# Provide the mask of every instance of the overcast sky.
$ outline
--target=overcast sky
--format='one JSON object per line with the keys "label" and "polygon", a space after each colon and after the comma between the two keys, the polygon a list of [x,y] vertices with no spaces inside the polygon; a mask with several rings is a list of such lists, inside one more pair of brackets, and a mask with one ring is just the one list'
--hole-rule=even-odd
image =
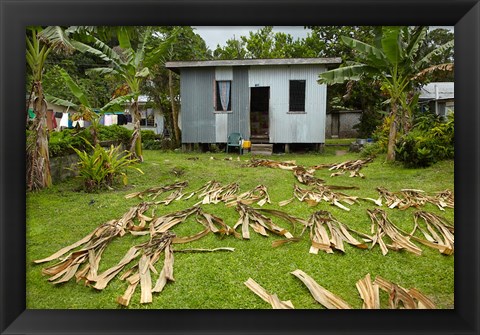
{"label": "overcast sky", "polygon": [[[212,51],[216,49],[217,45],[224,46],[226,41],[234,37],[238,39],[241,36],[248,36],[250,31],[255,31],[261,29],[263,26],[194,26],[195,32],[201,36],[205,41],[207,45]],[[310,30],[306,29],[302,26],[274,26],[273,31],[276,32],[282,32],[290,34],[294,39],[306,37]],[[448,26],[442,27],[436,26],[430,28],[445,28],[453,30],[453,26],[447,27]]]}
{"label": "overcast sky", "polygon": [[[201,36],[205,41],[207,45],[212,51],[216,49],[218,43],[222,46],[224,46],[226,41],[234,37],[238,39],[242,36],[248,36],[250,31],[255,31],[260,29],[263,27],[261,26],[194,26],[195,32]],[[273,29],[274,32],[284,32],[290,34],[294,39],[306,37],[309,30],[306,29],[302,26],[275,26]]]}

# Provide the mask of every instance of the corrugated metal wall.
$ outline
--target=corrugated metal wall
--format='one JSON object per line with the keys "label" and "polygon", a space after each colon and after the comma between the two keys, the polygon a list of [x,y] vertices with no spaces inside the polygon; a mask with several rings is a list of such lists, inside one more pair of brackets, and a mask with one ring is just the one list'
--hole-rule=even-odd
{"label": "corrugated metal wall", "polygon": [[215,78],[215,72],[214,68],[197,68],[195,69],[182,69],[180,79],[181,106],[182,143],[215,143],[216,139],[215,124],[215,115],[213,112],[213,85]]}
{"label": "corrugated metal wall", "polygon": [[[317,84],[318,74],[325,71],[325,67],[321,65],[304,65],[300,66],[252,66],[249,71],[249,87],[264,86],[270,86],[270,143],[325,143],[325,137],[326,89],[326,86]],[[289,113],[289,80],[306,80],[305,105],[305,113]]]}
{"label": "corrugated metal wall", "polygon": [[[250,138],[250,105],[250,87],[263,86],[270,86],[270,143],[325,143],[326,86],[317,84],[318,74],[326,70],[323,65],[302,65],[300,66],[266,66],[207,68],[186,68],[181,70],[181,109],[182,143],[213,143],[226,142],[228,134],[239,131],[245,138]],[[231,111],[226,113],[218,113],[214,111],[214,80],[232,80]],[[305,113],[289,113],[289,80],[306,80],[306,90]]]}
{"label": "corrugated metal wall", "polygon": [[233,70],[232,95],[232,113],[228,115],[228,134],[236,132],[241,133],[244,138],[250,138],[249,117],[249,105],[250,93],[248,85],[248,67],[234,67]]}

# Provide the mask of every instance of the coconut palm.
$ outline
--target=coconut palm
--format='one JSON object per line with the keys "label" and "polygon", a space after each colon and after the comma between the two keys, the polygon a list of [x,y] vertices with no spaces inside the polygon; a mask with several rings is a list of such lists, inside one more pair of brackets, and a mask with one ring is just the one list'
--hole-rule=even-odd
{"label": "coconut palm", "polygon": [[395,161],[395,142],[398,131],[408,131],[412,107],[416,104],[417,95],[413,94],[414,88],[420,81],[420,74],[437,70],[447,70],[452,68],[443,64],[433,66],[429,63],[433,57],[444,52],[453,46],[453,39],[426,55],[420,54],[421,46],[425,43],[427,32],[427,27],[416,27],[396,26],[394,27],[377,27],[376,32],[375,44],[371,45],[342,35],[342,42],[356,51],[358,55],[359,61],[349,63],[343,67],[325,72],[320,74],[318,82],[322,84],[331,84],[342,83],[348,80],[360,80],[373,79],[381,83],[381,89],[388,98],[386,102],[390,107],[390,113],[387,119],[390,123],[387,153],[387,161]]}
{"label": "coconut palm", "polygon": [[26,39],[26,60],[31,73],[32,83],[32,90],[27,105],[29,106],[33,96],[33,108],[35,115],[31,128],[30,136],[27,140],[26,156],[27,166],[26,180],[27,184],[27,191],[36,190],[50,186],[52,182],[51,178],[48,145],[48,135],[46,117],[47,106],[44,97],[44,92],[42,84],[43,74],[47,57],[51,51],[58,52],[71,53],[74,49],[69,40],[60,27],[52,26],[44,29],[37,27],[28,27]]}

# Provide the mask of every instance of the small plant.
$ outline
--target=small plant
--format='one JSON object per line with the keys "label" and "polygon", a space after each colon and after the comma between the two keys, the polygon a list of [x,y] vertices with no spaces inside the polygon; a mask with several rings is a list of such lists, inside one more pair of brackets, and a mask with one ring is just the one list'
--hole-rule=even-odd
{"label": "small plant", "polygon": [[396,146],[396,154],[399,161],[402,161],[405,166],[410,167],[427,167],[441,160],[454,158],[454,120],[453,116],[449,116],[447,122],[443,122],[434,117],[425,116],[418,119],[412,131],[400,139]]}
{"label": "small plant", "polygon": [[79,176],[83,181],[84,190],[90,193],[105,188],[111,189],[121,179],[124,185],[128,185],[128,180],[126,172],[127,168],[132,168],[143,174],[143,171],[131,165],[138,161],[130,158],[128,151],[121,151],[120,146],[115,147],[112,144],[108,150],[97,144],[96,146],[91,145],[86,139],[85,142],[94,150],[90,153],[73,147],[71,148],[77,153],[79,160],[77,164],[78,168]]}

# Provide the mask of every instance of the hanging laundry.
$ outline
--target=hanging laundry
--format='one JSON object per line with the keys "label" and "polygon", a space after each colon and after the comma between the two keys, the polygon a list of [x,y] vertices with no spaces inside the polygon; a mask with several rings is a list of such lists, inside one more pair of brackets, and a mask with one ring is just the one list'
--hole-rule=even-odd
{"label": "hanging laundry", "polygon": [[118,116],[114,114],[112,115],[111,116],[111,121],[112,123],[110,124],[114,125],[117,125],[118,121]]}
{"label": "hanging laundry", "polygon": [[69,126],[69,120],[68,113],[63,113],[62,117],[60,121],[60,127],[63,127],[68,128]]}
{"label": "hanging laundry", "polygon": [[46,116],[47,126],[48,130],[51,131],[55,129],[57,125],[56,123],[55,116],[53,110],[47,110]]}
{"label": "hanging laundry", "polygon": [[113,124],[112,122],[113,120],[112,121],[112,116],[111,114],[107,114],[105,115],[104,116],[104,124],[105,126],[109,126]]}

